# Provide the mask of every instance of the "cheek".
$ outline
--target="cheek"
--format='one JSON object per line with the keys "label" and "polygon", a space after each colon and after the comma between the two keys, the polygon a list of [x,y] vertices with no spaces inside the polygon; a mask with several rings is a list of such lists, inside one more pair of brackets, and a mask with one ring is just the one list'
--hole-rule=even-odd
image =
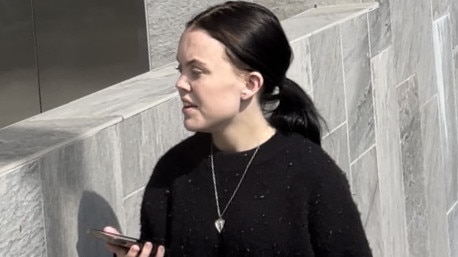
{"label": "cheek", "polygon": [[189,116],[185,116],[184,123],[185,128],[190,131],[198,131],[212,133],[212,129],[220,124],[225,123],[231,120],[239,113],[240,107],[240,103],[239,98],[234,97],[226,95],[222,97],[218,95],[212,95],[208,94],[203,97],[199,98],[200,106],[199,110]]}
{"label": "cheek", "polygon": [[240,98],[237,96],[233,94],[232,95],[228,94],[218,94],[208,98],[207,100],[207,104],[205,104],[205,111],[209,112],[208,113],[208,114],[212,114],[218,116],[232,116],[236,115],[239,111],[240,107]]}
{"label": "cheek", "polygon": [[244,81],[241,81],[229,68],[225,69],[222,68],[217,70],[212,74],[204,77],[200,80],[195,82],[192,93],[199,104],[201,113],[206,119],[222,119],[229,118],[239,113],[240,109],[242,83],[244,86]]}
{"label": "cheek", "polygon": [[217,81],[206,81],[205,86],[197,87],[195,89],[195,95],[203,108],[207,110],[216,110],[227,111],[234,110],[238,111],[240,104],[241,99],[240,96],[240,90],[237,86],[233,81],[224,83],[224,82],[216,80]]}

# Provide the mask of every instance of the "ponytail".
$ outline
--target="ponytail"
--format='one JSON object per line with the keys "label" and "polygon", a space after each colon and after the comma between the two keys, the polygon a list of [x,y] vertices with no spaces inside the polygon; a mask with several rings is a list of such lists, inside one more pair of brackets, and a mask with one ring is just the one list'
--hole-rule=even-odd
{"label": "ponytail", "polygon": [[270,124],[280,131],[287,133],[295,132],[300,134],[309,139],[316,144],[321,145],[321,123],[323,119],[319,114],[311,99],[301,87],[293,81],[287,78],[285,78],[279,87],[279,91],[275,98],[269,97],[272,100],[278,100],[278,105],[271,113],[269,120]]}

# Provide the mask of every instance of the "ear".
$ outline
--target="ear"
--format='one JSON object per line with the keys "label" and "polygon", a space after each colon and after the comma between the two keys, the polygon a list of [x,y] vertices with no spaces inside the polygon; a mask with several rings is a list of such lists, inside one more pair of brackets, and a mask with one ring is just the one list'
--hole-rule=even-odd
{"label": "ear", "polygon": [[245,79],[246,81],[245,88],[242,89],[241,95],[241,99],[243,100],[247,100],[253,97],[259,92],[262,87],[264,82],[263,77],[260,72],[251,72],[247,74],[246,75]]}

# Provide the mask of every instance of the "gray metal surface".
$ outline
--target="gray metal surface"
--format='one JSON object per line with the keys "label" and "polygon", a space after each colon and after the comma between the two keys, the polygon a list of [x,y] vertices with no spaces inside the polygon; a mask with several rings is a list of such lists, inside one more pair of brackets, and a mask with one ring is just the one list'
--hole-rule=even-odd
{"label": "gray metal surface", "polygon": [[39,99],[39,91],[35,58],[33,28],[32,12],[31,1],[4,0],[0,0],[0,128],[7,125],[38,113],[40,112]]}
{"label": "gray metal surface", "polygon": [[36,22],[38,65],[39,69],[43,111],[47,110],[144,72],[148,70],[148,57],[144,8],[141,0],[50,0],[40,0],[35,2],[34,6]]}
{"label": "gray metal surface", "polygon": [[140,0],[0,0],[0,128],[38,113],[50,109],[147,71],[149,68],[144,3]]}

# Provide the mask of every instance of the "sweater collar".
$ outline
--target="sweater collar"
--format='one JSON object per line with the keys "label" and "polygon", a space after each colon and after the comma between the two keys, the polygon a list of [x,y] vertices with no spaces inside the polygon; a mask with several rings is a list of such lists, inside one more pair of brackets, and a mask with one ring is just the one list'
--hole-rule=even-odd
{"label": "sweater collar", "polygon": [[[223,170],[244,167],[252,156],[254,152],[257,147],[246,151],[236,152],[227,152],[219,150],[214,144],[213,146],[214,156],[214,160],[216,165],[219,170]],[[262,144],[261,144],[257,154],[253,161],[251,165],[254,166],[264,162],[270,159],[275,157],[280,151],[288,145],[290,140],[287,140],[292,137],[285,135],[278,131],[272,136],[272,137]]]}

